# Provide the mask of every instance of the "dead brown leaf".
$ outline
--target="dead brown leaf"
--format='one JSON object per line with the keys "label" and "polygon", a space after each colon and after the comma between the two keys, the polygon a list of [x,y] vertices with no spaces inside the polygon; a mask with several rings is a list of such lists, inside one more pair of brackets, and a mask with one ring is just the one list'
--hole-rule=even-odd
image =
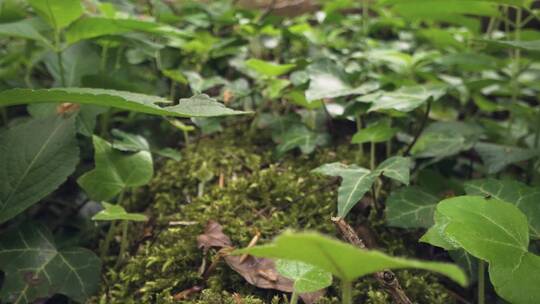
{"label": "dead brown leaf", "polygon": [[212,220],[207,223],[204,233],[197,237],[198,247],[203,249],[205,253],[212,247],[222,248],[227,247],[232,247],[232,243],[229,237],[223,233],[222,226],[218,223]]}

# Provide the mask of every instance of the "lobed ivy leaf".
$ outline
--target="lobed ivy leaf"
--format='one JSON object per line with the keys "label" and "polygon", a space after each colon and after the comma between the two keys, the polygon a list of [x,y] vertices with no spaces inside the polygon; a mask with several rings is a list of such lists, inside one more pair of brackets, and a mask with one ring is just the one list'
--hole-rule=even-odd
{"label": "lobed ivy leaf", "polygon": [[437,203],[439,202],[439,198],[431,193],[425,191],[421,188],[416,186],[411,186],[393,191],[387,199],[386,202],[386,220],[389,226],[403,228],[429,228],[434,224],[433,217]]}
{"label": "lobed ivy leaf", "polygon": [[526,217],[517,207],[512,204],[495,199],[488,199],[478,196],[460,196],[441,201],[437,206],[435,217],[435,224],[420,240],[447,249],[457,249],[462,248],[472,255],[489,263],[489,272],[491,281],[497,293],[506,300],[512,303],[535,303],[540,296],[540,278],[537,274],[540,270],[540,257],[528,251],[529,241],[528,226]]}
{"label": "lobed ivy leaf", "polygon": [[411,150],[411,154],[418,158],[424,158],[429,157],[442,158],[454,155],[462,151],[468,150],[473,147],[474,143],[482,136],[482,130],[476,126],[462,122],[455,121],[453,122],[436,122],[431,124],[424,130],[416,143]]}
{"label": "lobed ivy leaf", "polygon": [[281,275],[294,281],[294,290],[299,293],[308,293],[317,291],[326,288],[332,284],[332,274],[318,267],[298,261],[284,260],[280,259],[275,262],[276,269]]}
{"label": "lobed ivy leaf", "polygon": [[402,112],[409,112],[414,110],[425,103],[430,99],[436,101],[442,97],[446,92],[447,87],[445,85],[437,84],[428,84],[424,85],[406,86],[392,92],[380,91],[357,98],[357,101],[372,103],[372,104],[368,111],[394,110]]}
{"label": "lobed ivy leaf", "polygon": [[39,42],[52,49],[53,48],[51,44],[46,37],[41,34],[36,27],[36,19],[25,19],[9,23],[0,23],[0,36],[14,37],[32,40]]}
{"label": "lobed ivy leaf", "polygon": [[185,99],[181,99],[177,105],[162,107],[157,104],[170,103],[170,101],[160,97],[122,91],[101,89],[81,88],[55,88],[53,89],[13,89],[0,92],[0,105],[5,106],[24,104],[59,102],[67,102],[115,107],[121,109],[150,114],[167,116],[190,117],[206,117],[230,115],[244,114],[245,112],[232,110],[204,94],[196,95],[190,98]]}
{"label": "lobed ivy leaf", "polygon": [[349,212],[362,198],[370,189],[376,177],[370,170],[354,165],[347,165],[337,162],[322,165],[311,172],[332,176],[337,176],[341,177],[341,184],[338,190],[338,211],[337,216],[344,218]]}
{"label": "lobed ivy leaf", "polygon": [[279,143],[276,148],[276,151],[279,157],[288,151],[297,148],[299,148],[303,154],[309,154],[313,152],[317,146],[321,146],[325,145],[329,142],[329,138],[328,134],[324,133],[315,132],[310,130],[303,125],[296,125],[280,134],[278,139]]}
{"label": "lobed ivy leaf", "polygon": [[490,178],[486,179],[475,180],[465,183],[465,190],[468,195],[480,195],[486,197],[490,197],[499,200],[514,204],[517,207],[527,216],[529,227],[529,232],[532,238],[540,239],[540,187],[531,187],[518,181],[508,180],[499,180]]}
{"label": "lobed ivy leaf", "polygon": [[95,168],[81,176],[77,182],[88,194],[93,199],[99,201],[105,201],[111,199],[125,189],[142,186],[148,183],[153,175],[153,163],[151,153],[147,151],[142,151],[131,154],[125,154],[114,149],[110,143],[99,137],[94,135],[93,140],[95,156]]}
{"label": "lobed ivy leaf", "polygon": [[396,156],[388,159],[382,163],[373,171],[354,165],[346,165],[338,162],[325,164],[313,170],[312,172],[332,176],[337,176],[341,177],[341,184],[338,190],[338,217],[345,217],[349,212],[362,198],[371,188],[374,182],[378,176],[382,175],[408,185],[409,181],[410,159],[405,157]]}
{"label": "lobed ivy leaf", "polygon": [[297,66],[294,64],[278,64],[261,60],[253,58],[245,62],[245,66],[257,72],[258,74],[269,77],[275,77],[280,76],[286,74],[295,68]]}
{"label": "lobed ivy leaf", "polygon": [[75,117],[66,118],[52,114],[52,116],[31,119],[26,122],[4,130],[0,132],[0,184],[0,223],[6,222],[37,202],[60,186],[74,171],[79,161],[79,150],[75,135]]}
{"label": "lobed ivy leaf", "polygon": [[41,300],[49,298],[56,294],[63,294],[78,302],[83,303],[98,291],[100,281],[101,261],[92,251],[82,248],[71,248],[59,249],[54,243],[54,237],[43,225],[27,224],[0,236],[0,269],[4,272],[5,276],[0,294],[0,298],[3,303],[29,304]]}
{"label": "lobed ivy leaf", "polygon": [[119,220],[128,221],[132,221],[143,222],[148,221],[148,217],[143,214],[133,213],[128,213],[122,206],[118,205],[114,205],[106,202],[101,202],[104,209],[100,211],[92,217],[92,220],[97,221],[115,221]]}
{"label": "lobed ivy leaf", "polygon": [[122,151],[129,152],[150,151],[150,147],[147,140],[142,136],[125,132],[118,129],[114,129],[110,131],[114,138],[112,144],[113,148]]}
{"label": "lobed ivy leaf", "polygon": [[308,66],[307,71],[309,76],[310,82],[308,90],[305,93],[307,101],[313,101],[326,98],[333,98],[350,95],[362,95],[378,89],[379,85],[372,82],[368,82],[358,87],[353,87],[349,82],[345,73],[337,67],[336,63],[326,59],[315,62]]}
{"label": "lobed ivy leaf", "polygon": [[507,146],[489,143],[477,143],[473,147],[478,153],[487,169],[487,174],[494,174],[501,171],[503,169],[508,165],[524,161],[540,156],[540,150],[536,149],[524,149],[512,146]]}
{"label": "lobed ivy leaf", "polygon": [[117,35],[135,32],[142,32],[161,35],[167,37],[187,38],[190,36],[187,32],[180,30],[168,25],[150,21],[131,19],[125,19],[102,17],[87,17],[79,20],[69,27],[66,33],[66,39],[68,43],[73,44],[79,41],[110,35]]}
{"label": "lobed ivy leaf", "polygon": [[385,121],[379,121],[372,124],[358,131],[352,138],[351,142],[354,144],[359,144],[371,142],[373,143],[384,142],[390,140],[397,133],[398,129],[392,127]]}
{"label": "lobed ivy leaf", "polygon": [[57,31],[63,29],[82,16],[84,11],[80,1],[76,0],[27,0],[30,5],[36,12],[39,15]]}
{"label": "lobed ivy leaf", "polygon": [[298,261],[316,266],[329,272],[345,281],[350,282],[362,276],[386,269],[393,269],[412,268],[428,270],[440,273],[448,277],[462,285],[466,284],[467,280],[463,272],[457,266],[445,263],[431,262],[426,262],[389,256],[378,251],[360,249],[349,244],[326,237],[316,233],[300,233],[286,232],[278,236],[271,245],[257,246],[234,251],[233,254],[248,254],[261,257]]}

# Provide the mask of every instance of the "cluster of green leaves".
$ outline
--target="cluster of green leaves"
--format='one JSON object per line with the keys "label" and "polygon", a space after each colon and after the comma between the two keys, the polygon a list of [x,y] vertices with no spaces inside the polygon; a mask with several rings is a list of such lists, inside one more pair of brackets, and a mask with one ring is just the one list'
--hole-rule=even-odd
{"label": "cluster of green leaves", "polygon": [[[220,132],[226,124],[223,116],[255,112],[251,131],[267,134],[276,158],[295,153],[309,154],[323,146],[344,142],[355,146],[359,156],[344,163],[321,164],[312,172],[339,177],[337,217],[361,216],[353,206],[370,195],[372,211],[384,208],[386,223],[393,228],[430,229],[422,240],[443,248],[475,279],[478,260],[488,263],[491,282],[499,296],[514,303],[534,303],[538,279],[530,269],[538,267],[540,156],[540,65],[540,33],[529,26],[540,17],[531,0],[440,0],[321,1],[316,13],[287,18],[235,6],[236,1],[176,2],[153,0],[141,5],[138,1],[0,0],[0,116],[4,125],[0,131],[0,222],[19,232],[0,234],[0,268],[5,274],[0,296],[4,302],[28,303],[60,293],[81,302],[96,290],[101,265],[92,252],[64,245],[68,236],[47,231],[56,225],[43,210],[60,206],[66,215],[82,206],[57,201],[82,201],[103,208],[97,215],[83,217],[85,221],[111,221],[100,247],[104,257],[120,223],[122,237],[119,260],[125,255],[129,221],[147,221],[145,214],[131,213],[122,206],[125,193],[147,184],[154,174],[154,165],[163,157],[179,160],[178,144],[188,145],[191,134]],[[293,249],[248,249],[249,253],[284,259],[276,264],[283,275],[294,280],[298,294],[323,288],[332,282],[329,272],[347,282],[382,268],[415,267],[442,272],[461,283],[465,280],[452,267],[395,259],[376,252],[364,252],[312,234],[285,235],[276,240],[276,246],[301,243],[314,248],[305,257]],[[203,166],[200,171],[200,195],[216,174]],[[379,267],[372,268],[334,264],[333,260],[346,262],[357,258]],[[332,261],[317,255],[319,244]],[[444,196],[471,195],[443,201]],[[78,253],[90,262],[84,263],[72,253]],[[479,287],[483,272],[478,266]],[[22,253],[13,264],[14,253]],[[489,247],[481,240],[493,241]]]}

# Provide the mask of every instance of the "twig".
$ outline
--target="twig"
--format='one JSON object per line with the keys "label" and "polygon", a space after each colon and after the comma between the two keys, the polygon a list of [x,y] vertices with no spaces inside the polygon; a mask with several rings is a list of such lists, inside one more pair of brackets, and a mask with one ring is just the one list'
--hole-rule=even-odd
{"label": "twig", "polygon": [[404,156],[408,156],[411,150],[416,143],[423,131],[427,122],[431,109],[431,105],[432,101],[430,98],[427,103],[427,107],[423,118],[420,126],[413,140],[409,145],[404,153]]}
{"label": "twig", "polygon": [[[412,301],[408,298],[400,284],[395,274],[390,270],[383,270],[385,271],[376,272],[374,275],[375,279],[379,282],[386,291],[393,299],[394,303],[399,304],[412,304]],[[362,249],[367,249],[367,247],[363,241],[358,236],[353,229],[344,219],[340,218],[332,218],[332,220],[346,240],[353,245]]]}

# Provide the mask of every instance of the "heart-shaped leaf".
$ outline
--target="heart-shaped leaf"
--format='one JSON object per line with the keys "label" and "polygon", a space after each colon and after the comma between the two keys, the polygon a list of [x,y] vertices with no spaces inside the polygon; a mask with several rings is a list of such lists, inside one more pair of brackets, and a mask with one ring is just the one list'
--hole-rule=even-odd
{"label": "heart-shaped leaf", "polygon": [[119,220],[128,221],[133,221],[144,222],[149,220],[145,215],[136,213],[128,213],[122,206],[110,204],[105,202],[101,202],[104,209],[99,212],[92,217],[92,220],[97,221],[115,221]]}
{"label": "heart-shaped leaf", "polygon": [[480,195],[511,203],[520,209],[527,217],[529,225],[529,232],[532,238],[540,239],[540,187],[531,187],[517,181],[511,180],[483,179],[467,182],[465,185],[465,190],[468,195]]}
{"label": "heart-shaped leaf", "polygon": [[74,170],[79,160],[79,150],[75,135],[75,117],[66,118],[55,115],[46,117],[33,119],[0,132],[0,223],[7,221],[34,204],[61,185]]}
{"label": "heart-shaped leaf", "polygon": [[393,110],[404,112],[408,112],[412,111],[428,101],[430,99],[435,101],[441,98],[446,92],[446,86],[438,84],[432,84],[428,85],[420,85],[403,87],[395,91],[391,92],[380,91],[360,97],[357,100],[361,102],[368,102],[373,104],[368,111]]}
{"label": "heart-shaped leaf", "polygon": [[93,136],[93,140],[95,153],[95,168],[81,176],[78,180],[79,185],[85,190],[92,199],[100,201],[110,200],[124,189],[142,186],[148,183],[153,175],[153,162],[150,152],[146,151],[142,151],[131,154],[127,154],[113,149],[111,144],[97,136]]}
{"label": "heart-shaped leaf", "polygon": [[57,30],[63,29],[76,20],[83,14],[83,8],[80,0],[49,0],[45,1],[41,0],[28,0],[29,3],[36,12],[48,23]]}
{"label": "heart-shaped leaf", "polygon": [[429,262],[392,257],[378,251],[360,249],[349,244],[326,237],[316,233],[301,233],[285,232],[274,240],[273,244],[262,246],[258,246],[236,250],[233,254],[249,254],[254,256],[299,261],[313,265],[330,272],[342,280],[350,282],[362,276],[387,269],[393,269],[412,268],[428,270],[440,273],[447,276],[460,284],[465,285],[467,280],[464,274],[457,266],[445,263]]}
{"label": "heart-shaped leaf", "polygon": [[528,160],[532,158],[540,156],[540,151],[536,149],[525,149],[513,146],[506,146],[489,143],[477,143],[473,148],[477,151],[486,167],[489,174],[494,174],[502,170],[508,165]]}
{"label": "heart-shaped leaf", "polygon": [[387,159],[380,164],[379,165],[374,172],[375,175],[383,175],[387,177],[395,180],[406,185],[409,185],[410,177],[411,159],[407,157],[398,156],[394,156]]}
{"label": "heart-shaped leaf", "polygon": [[297,261],[285,260],[277,260],[275,264],[277,270],[281,275],[294,281],[294,290],[299,293],[305,293],[314,292],[326,288],[332,284],[332,274],[315,266]]}
{"label": "heart-shaped leaf", "polygon": [[275,77],[280,76],[287,73],[297,66],[294,64],[278,64],[257,59],[252,58],[246,61],[245,63],[247,67],[257,72],[258,74],[269,77]]}
{"label": "heart-shaped leaf", "polygon": [[388,225],[401,228],[430,228],[433,224],[433,216],[436,206],[439,201],[439,198],[432,194],[416,186],[412,186],[393,191],[386,201],[386,218]]}
{"label": "heart-shaped leaf", "polygon": [[512,303],[535,303],[540,296],[540,277],[536,274],[540,273],[540,257],[528,251],[529,241],[528,226],[526,217],[517,207],[512,204],[495,199],[489,199],[478,196],[460,196],[441,201],[437,206],[435,217],[435,224],[420,240],[447,249],[455,249],[462,248],[472,255],[489,263],[489,270],[490,278],[498,294],[503,298]]}
{"label": "heart-shaped leaf", "polygon": [[5,274],[3,285],[0,291],[0,299],[5,303],[29,304],[34,303],[38,299],[47,299],[56,294],[63,294],[78,302],[83,303],[98,291],[100,281],[101,261],[93,252],[83,248],[72,248],[60,249],[56,247],[52,234],[42,225],[29,224],[21,227],[16,230],[4,233],[0,238],[0,268]]}
{"label": "heart-shaped leaf", "polygon": [[379,121],[372,124],[358,131],[352,138],[351,142],[355,144],[359,144],[371,142],[373,143],[384,142],[389,140],[397,133],[398,129],[393,128],[385,121]]}

